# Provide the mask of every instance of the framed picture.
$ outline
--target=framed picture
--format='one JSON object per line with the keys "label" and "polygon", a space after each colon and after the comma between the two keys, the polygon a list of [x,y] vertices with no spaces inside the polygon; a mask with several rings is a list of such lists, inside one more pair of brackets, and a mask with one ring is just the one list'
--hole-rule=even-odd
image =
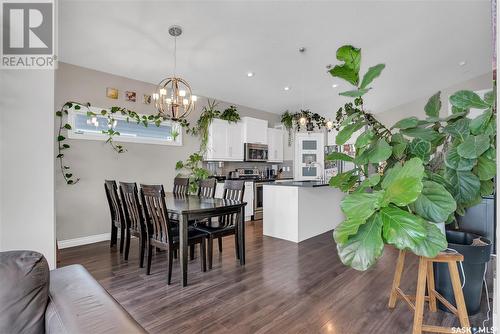
{"label": "framed picture", "polygon": [[110,87],[106,88],[106,96],[111,99],[118,99],[118,90],[114,88],[108,88]]}
{"label": "framed picture", "polygon": [[151,95],[147,94],[144,94],[143,97],[143,103],[148,105],[151,104]]}
{"label": "framed picture", "polygon": [[136,92],[130,91],[126,91],[125,94],[125,100],[129,102],[136,102]]}

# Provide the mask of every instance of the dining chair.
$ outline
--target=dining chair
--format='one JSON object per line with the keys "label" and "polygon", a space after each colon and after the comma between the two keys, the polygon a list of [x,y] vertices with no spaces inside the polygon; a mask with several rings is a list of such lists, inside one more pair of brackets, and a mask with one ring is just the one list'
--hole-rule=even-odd
{"label": "dining chair", "polygon": [[[167,284],[171,283],[173,257],[174,251],[178,250],[180,245],[179,236],[179,230],[172,227],[171,223],[169,219],[165,199],[165,193],[162,185],[141,185],[141,196],[145,209],[145,221],[147,222],[148,236],[148,247],[147,276],[151,271],[151,265],[153,246],[168,251],[168,269]],[[192,244],[200,244],[200,262],[202,271],[206,271],[206,262],[205,245],[206,233],[195,229],[188,229],[188,247]]]}
{"label": "dining chair", "polygon": [[125,251],[124,257],[126,261],[128,259],[131,235],[139,238],[139,248],[140,268],[144,268],[144,258],[147,241],[147,232],[142,207],[140,202],[136,183],[132,183],[120,182],[120,193],[124,208],[124,214],[126,226]]}
{"label": "dining chair", "polygon": [[[237,229],[238,219],[240,219],[239,214],[231,214],[218,217],[219,224],[215,227],[210,225],[202,226],[197,226],[194,228],[206,233],[208,242],[207,245],[208,250],[207,254],[208,258],[208,268],[212,269],[213,249],[213,239],[219,239],[219,251],[222,252],[222,237],[234,235],[235,239],[235,248],[236,258],[239,258],[238,231]],[[226,180],[224,186],[223,199],[239,201],[243,201],[244,191],[244,181],[236,180]]]}
{"label": "dining chair", "polygon": [[110,248],[117,244],[117,230],[120,229],[120,253],[124,253],[123,252],[125,237],[125,232],[126,228],[122,205],[118,194],[116,182],[115,180],[105,180],[104,184],[106,196],[108,203],[110,211],[111,219],[111,237]]}
{"label": "dining chair", "polygon": [[174,185],[173,190],[172,192],[177,195],[188,195],[189,189],[189,178],[177,177],[175,177],[174,180]]}
{"label": "dining chair", "polygon": [[214,198],[215,194],[216,186],[216,179],[214,178],[207,178],[209,179],[200,180],[198,184],[198,196],[208,198]]}

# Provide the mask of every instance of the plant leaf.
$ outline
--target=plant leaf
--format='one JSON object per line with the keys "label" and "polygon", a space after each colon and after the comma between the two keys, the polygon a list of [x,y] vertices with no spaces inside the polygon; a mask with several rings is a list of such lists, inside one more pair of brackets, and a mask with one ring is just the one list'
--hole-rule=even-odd
{"label": "plant leaf", "polygon": [[417,137],[421,139],[426,140],[432,143],[433,142],[437,141],[443,137],[443,134],[439,133],[435,131],[431,128],[422,128],[417,127],[413,128],[405,129],[401,130],[401,133],[409,137]]}
{"label": "plant leaf", "polygon": [[492,115],[493,114],[491,110],[487,110],[472,120],[471,120],[469,125],[471,133],[474,135],[484,133],[488,125]]}
{"label": "plant leaf", "polygon": [[490,105],[482,100],[477,94],[471,91],[466,90],[462,90],[457,92],[450,96],[450,103],[454,106],[461,109],[467,109],[471,108],[484,109],[490,107]]}
{"label": "plant leaf", "polygon": [[419,138],[414,138],[411,143],[410,141],[409,149],[410,153],[415,156],[419,158],[424,162],[428,162],[430,158],[430,155],[432,146],[430,142]]}
{"label": "plant leaf", "polygon": [[477,174],[479,178],[479,180],[484,181],[492,179],[496,174],[496,161],[494,160],[489,159],[483,155],[478,158],[477,169]]}
{"label": "plant leaf", "polygon": [[453,169],[447,168],[444,175],[446,180],[448,181],[451,186],[453,191],[452,194],[458,203],[463,203],[471,201],[479,195],[480,189],[480,182],[479,178],[470,171],[458,171]]}
{"label": "plant leaf", "polygon": [[336,137],[336,143],[337,145],[341,145],[348,141],[354,133],[363,127],[364,123],[360,122],[356,123],[349,124],[342,128],[339,132]]}
{"label": "plant leaf", "polygon": [[419,123],[419,119],[417,117],[411,116],[413,117],[410,117],[402,119],[392,126],[392,128],[407,129],[416,127]]}
{"label": "plant leaf", "polygon": [[423,187],[422,180],[424,173],[424,168],[422,162],[419,158],[413,158],[406,162],[404,166],[396,165],[386,172],[386,176],[382,182],[382,188],[386,190],[385,193],[383,205],[385,205],[391,202],[399,206],[405,206],[415,201],[419,196]]}
{"label": "plant leaf", "polygon": [[367,221],[346,219],[340,224],[336,227],[333,234],[334,238],[334,239],[338,244],[342,244],[348,241],[349,236],[353,235],[357,233],[360,225],[364,224]]}
{"label": "plant leaf", "polygon": [[426,230],[424,226],[425,220],[399,208],[394,206],[388,206],[390,207],[385,207],[380,210],[380,216],[383,223],[383,236],[385,241],[389,244],[393,245],[397,248],[402,250],[410,248],[413,251],[426,237]]}
{"label": "plant leaf", "polygon": [[361,55],[361,48],[356,48],[351,45],[344,45],[338,49],[336,53],[336,57],[339,61],[343,61],[347,67],[353,69],[358,74],[360,69]]}
{"label": "plant leaf", "polygon": [[382,71],[385,67],[385,64],[380,64],[370,67],[363,77],[360,87],[360,89],[363,89],[367,87],[372,81],[380,75]]}
{"label": "plant leaf", "polygon": [[337,175],[331,178],[330,177],[329,185],[332,187],[339,188],[342,192],[347,192],[355,185],[358,180],[358,176],[356,174],[356,170],[351,170],[346,172],[337,174]]}
{"label": "plant leaf", "polygon": [[341,93],[338,94],[342,96],[353,97],[360,97],[367,93],[371,88],[364,88],[362,89],[354,90],[341,92]]}
{"label": "plant leaf", "polygon": [[345,80],[351,84],[355,86],[357,86],[358,80],[359,82],[359,74],[354,71],[353,69],[348,67],[344,64],[340,65],[337,65],[332,69],[328,72],[334,77],[338,77]]}
{"label": "plant leaf", "polygon": [[461,171],[469,171],[473,168],[477,161],[476,159],[467,159],[462,157],[458,154],[457,149],[456,147],[451,147],[453,148],[449,149],[445,157],[445,165],[450,168]]}
{"label": "plant leaf", "polygon": [[374,212],[380,208],[381,201],[384,195],[384,191],[375,191],[371,193],[355,193],[349,194],[341,201],[340,206],[342,210],[348,219],[355,220],[360,220],[364,221],[370,217]]}
{"label": "plant leaf", "polygon": [[385,139],[379,139],[375,144],[371,146],[367,152],[368,156],[368,162],[371,163],[376,163],[384,161],[388,159],[392,154],[392,147],[387,143]]}
{"label": "plant leaf", "polygon": [[457,153],[462,157],[469,159],[474,159],[478,157],[486,151],[490,146],[490,141],[489,137],[485,135],[480,135],[474,136],[470,135],[472,136],[467,137],[462,144],[458,145],[457,149]]}
{"label": "plant leaf", "polygon": [[381,177],[379,174],[374,174],[367,178],[362,181],[358,186],[356,190],[356,192],[361,192],[365,190],[367,188],[376,186],[380,181]]}
{"label": "plant leaf", "polygon": [[441,231],[435,224],[427,222],[425,221],[423,225],[426,231],[426,238],[417,244],[412,250],[416,255],[421,256],[432,258],[436,256],[439,252],[444,250],[448,247],[448,243],[445,236]]}
{"label": "plant leaf", "polygon": [[370,218],[366,223],[359,226],[358,232],[354,235],[350,237],[346,243],[338,244],[337,245],[338,254],[343,264],[351,267],[357,270],[362,271],[366,270],[374,264],[382,254],[384,246],[384,243],[381,234],[382,226],[382,222],[378,213]]}
{"label": "plant leaf", "polygon": [[364,132],[356,139],[355,146],[356,149],[362,148],[368,145],[371,141],[374,136],[374,132],[370,129],[369,129]]}
{"label": "plant leaf", "polygon": [[353,161],[353,158],[350,156],[343,153],[337,152],[331,152],[326,158],[326,160],[332,161],[339,160],[351,162]]}
{"label": "plant leaf", "polygon": [[430,117],[439,117],[439,113],[441,108],[441,101],[440,96],[441,92],[439,90],[437,93],[430,97],[427,103],[424,108],[426,115]]}
{"label": "plant leaf", "polygon": [[487,103],[492,107],[494,106],[496,97],[496,90],[492,90],[484,94],[483,100]]}
{"label": "plant leaf", "polygon": [[454,138],[457,138],[463,141],[470,135],[470,126],[469,128],[470,120],[467,118],[462,118],[452,123],[447,124],[442,131],[449,134]]}
{"label": "plant leaf", "polygon": [[487,196],[492,194],[494,189],[494,184],[492,180],[484,180],[486,181],[481,181],[480,188],[480,192],[481,196]]}
{"label": "plant leaf", "polygon": [[448,218],[456,209],[456,203],[452,195],[441,184],[431,181],[423,181],[423,188],[421,194],[413,204],[414,212],[426,220],[437,223],[445,222]]}

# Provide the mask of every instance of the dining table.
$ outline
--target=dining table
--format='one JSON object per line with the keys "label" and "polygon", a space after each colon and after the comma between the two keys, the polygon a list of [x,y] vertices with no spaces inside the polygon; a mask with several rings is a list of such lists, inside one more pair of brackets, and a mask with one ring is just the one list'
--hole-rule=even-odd
{"label": "dining table", "polygon": [[170,193],[165,193],[165,202],[169,215],[173,214],[178,217],[179,231],[179,254],[181,265],[181,283],[183,287],[187,286],[188,246],[188,227],[190,223],[204,219],[208,219],[227,215],[236,214],[237,226],[236,226],[238,245],[238,253],[240,265],[245,265],[245,207],[247,203],[242,201],[217,198],[209,198],[193,195],[185,195]]}

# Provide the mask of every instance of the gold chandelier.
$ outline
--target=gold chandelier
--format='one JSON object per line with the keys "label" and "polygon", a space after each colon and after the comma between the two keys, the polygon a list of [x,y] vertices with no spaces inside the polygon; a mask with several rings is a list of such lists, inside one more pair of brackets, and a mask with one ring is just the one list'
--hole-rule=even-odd
{"label": "gold chandelier", "polygon": [[171,26],[169,29],[169,34],[174,37],[174,74],[172,77],[163,79],[158,85],[155,93],[153,93],[153,100],[159,115],[171,120],[176,121],[186,118],[195,107],[197,96],[193,95],[189,84],[183,79],[176,76],[176,38],[182,34],[182,28],[179,26]]}

